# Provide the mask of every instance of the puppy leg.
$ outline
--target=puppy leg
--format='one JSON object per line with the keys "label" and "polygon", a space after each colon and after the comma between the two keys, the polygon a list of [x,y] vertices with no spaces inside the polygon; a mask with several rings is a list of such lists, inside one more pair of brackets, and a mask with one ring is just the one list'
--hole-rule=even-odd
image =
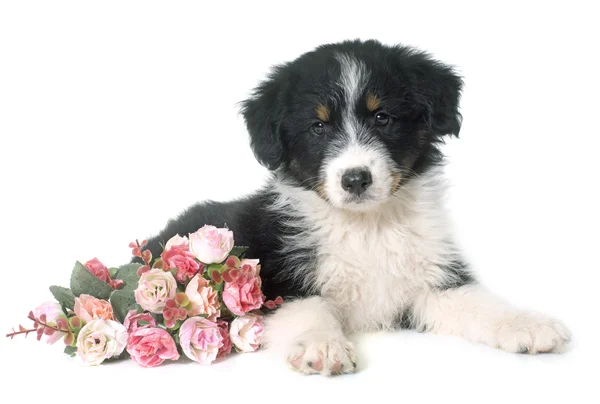
{"label": "puppy leg", "polygon": [[280,351],[285,356],[290,367],[295,370],[309,374],[320,373],[324,375],[328,375],[353,372],[355,368],[356,358],[352,344],[345,337],[339,317],[332,306],[323,298],[315,296],[308,298],[284,303],[284,305],[273,314],[265,317],[265,344],[267,348]]}
{"label": "puppy leg", "polygon": [[429,330],[441,334],[462,336],[472,341],[482,343],[511,352],[529,353],[554,352],[558,351],[570,340],[570,333],[566,327],[558,321],[536,313],[516,309],[496,297],[479,285],[467,285],[453,289],[432,291],[419,297],[413,309],[413,321],[418,330]]}

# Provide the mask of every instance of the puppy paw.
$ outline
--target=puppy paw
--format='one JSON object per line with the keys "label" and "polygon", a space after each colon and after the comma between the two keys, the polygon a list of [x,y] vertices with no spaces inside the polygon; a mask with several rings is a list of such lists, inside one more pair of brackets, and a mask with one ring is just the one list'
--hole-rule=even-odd
{"label": "puppy paw", "polygon": [[525,312],[519,312],[515,314],[506,316],[499,321],[496,342],[497,347],[508,352],[538,354],[536,353],[560,352],[565,345],[570,341],[570,332],[562,323],[556,320],[543,316]]}
{"label": "puppy paw", "polygon": [[294,370],[307,374],[321,374],[327,376],[346,373],[354,373],[356,366],[356,355],[352,344],[343,337],[339,338],[320,338],[309,338],[300,340],[293,345],[287,358],[288,365]]}

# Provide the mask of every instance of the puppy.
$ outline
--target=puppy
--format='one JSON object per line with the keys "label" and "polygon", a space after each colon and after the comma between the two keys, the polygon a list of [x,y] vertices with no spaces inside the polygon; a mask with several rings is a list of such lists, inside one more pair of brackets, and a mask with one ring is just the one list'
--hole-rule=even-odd
{"label": "puppy", "polygon": [[230,228],[236,234],[236,244],[250,246],[246,256],[261,259],[264,294],[270,299],[282,295],[288,302],[265,319],[267,347],[281,349],[291,368],[301,372],[328,375],[355,371],[356,355],[346,336],[352,332],[403,327],[462,337],[511,352],[535,353],[557,351],[569,340],[569,332],[559,321],[511,307],[481,286],[452,241],[442,204],[444,188],[440,172],[444,157],[438,148],[446,136],[458,136],[461,122],[459,104],[462,82],[453,69],[431,58],[428,54],[405,46],[387,46],[375,41],[351,41],[321,46],[293,61],[274,68],[271,74],[242,105],[255,157],[273,173],[268,185],[251,196],[227,203],[207,202],[190,207],[147,244],[155,257],[168,239],[177,234],[186,235],[206,224]]}

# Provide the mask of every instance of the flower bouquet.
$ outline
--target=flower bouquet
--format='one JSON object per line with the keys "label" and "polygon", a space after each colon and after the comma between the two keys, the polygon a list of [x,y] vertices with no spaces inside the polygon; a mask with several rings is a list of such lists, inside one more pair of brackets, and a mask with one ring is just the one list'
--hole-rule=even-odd
{"label": "flower bouquet", "polygon": [[141,263],[131,263],[115,268],[108,268],[95,258],[83,264],[76,262],[70,279],[70,288],[51,286],[50,290],[57,301],[43,304],[30,312],[28,318],[33,321],[32,329],[21,326],[6,336],[12,338],[21,334],[36,333],[39,341],[45,336],[49,344],[62,339],[66,346],[64,352],[72,356],[78,355],[86,364],[97,365],[108,359],[123,359],[129,357],[143,367],[154,367],[168,360],[177,360],[182,354],[201,364],[208,364],[231,353],[233,347],[238,352],[251,352],[257,350],[262,342],[263,326],[261,309],[273,309],[284,302],[280,297],[268,302],[262,293],[259,260],[244,258],[246,248],[234,246],[233,233],[227,229],[207,225],[187,236],[176,235],[167,242],[160,256],[153,260],[151,252],[143,249],[147,241],[129,243],[133,254]]}

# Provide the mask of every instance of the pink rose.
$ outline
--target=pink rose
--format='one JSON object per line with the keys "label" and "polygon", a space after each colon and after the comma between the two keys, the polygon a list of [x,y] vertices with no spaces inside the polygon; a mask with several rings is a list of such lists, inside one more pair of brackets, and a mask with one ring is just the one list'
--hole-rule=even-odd
{"label": "pink rose", "polygon": [[175,360],[179,359],[176,345],[170,334],[161,328],[149,327],[143,327],[129,334],[126,350],[134,361],[144,367],[152,367],[160,365],[165,360]]}
{"label": "pink rose", "polygon": [[257,350],[262,342],[264,329],[263,324],[262,317],[254,314],[247,314],[233,320],[230,327],[230,338],[235,347],[238,352],[252,352]]}
{"label": "pink rose", "polygon": [[189,235],[189,247],[194,256],[200,261],[205,264],[220,263],[224,261],[227,257],[234,245],[233,232],[225,228],[217,228],[214,226],[205,225],[197,231]]}
{"label": "pink rose", "polygon": [[221,358],[226,356],[231,353],[232,345],[229,335],[228,326],[228,322],[221,320],[217,320],[217,324],[223,340],[223,346],[218,350],[217,358]]}
{"label": "pink rose", "polygon": [[[128,312],[123,322],[123,324],[127,330],[128,333],[130,334],[136,331],[141,328],[150,327],[155,327],[156,323],[155,319],[148,313],[139,313],[134,309]],[[140,321],[146,322],[148,324],[139,324]]]}
{"label": "pink rose", "polygon": [[107,267],[96,258],[94,258],[86,262],[84,266],[97,278],[107,283],[114,289],[120,289],[123,285],[123,280],[115,280],[111,279],[110,273]]}
{"label": "pink rose", "polygon": [[209,286],[209,282],[199,274],[196,274],[188,284],[186,288],[185,293],[191,303],[191,306],[188,310],[188,316],[205,315],[209,317],[216,313],[219,307],[218,294],[213,288]]}
{"label": "pink rose", "polygon": [[223,345],[223,338],[217,324],[202,317],[193,317],[188,319],[181,325],[179,333],[180,340],[180,344],[185,355],[192,360],[202,364],[209,364],[215,360],[219,351]]}
{"label": "pink rose", "polygon": [[[42,304],[33,310],[34,316],[37,320],[44,314],[46,318],[46,323],[51,324],[55,324],[57,319],[59,315],[64,315],[61,307],[59,303],[53,302],[47,302]],[[56,332],[48,336],[47,343],[49,344],[53,344],[64,336],[64,333],[60,332]]]}
{"label": "pink rose", "polygon": [[79,297],[75,298],[74,310],[77,316],[78,317],[85,322],[90,322],[93,320],[101,319],[106,320],[115,320],[112,307],[108,301],[102,300],[86,294],[81,294]]}
{"label": "pink rose", "polygon": [[164,270],[170,270],[176,268],[177,272],[175,278],[180,283],[184,283],[191,278],[201,269],[201,265],[196,261],[194,255],[189,250],[188,246],[186,244],[172,245],[169,249],[164,251],[161,255],[161,257],[165,265]]}
{"label": "pink rose", "polygon": [[163,271],[162,269],[154,268],[142,274],[138,282],[138,286],[134,293],[136,301],[144,310],[154,313],[161,314],[165,306],[167,300],[174,298],[177,292],[177,284],[175,279],[171,273]]}
{"label": "pink rose", "polygon": [[261,289],[261,282],[259,276],[250,276],[240,275],[239,277],[231,282],[226,282],[223,293],[223,301],[229,310],[235,315],[242,316],[249,311],[259,309],[263,303],[263,295]]}

